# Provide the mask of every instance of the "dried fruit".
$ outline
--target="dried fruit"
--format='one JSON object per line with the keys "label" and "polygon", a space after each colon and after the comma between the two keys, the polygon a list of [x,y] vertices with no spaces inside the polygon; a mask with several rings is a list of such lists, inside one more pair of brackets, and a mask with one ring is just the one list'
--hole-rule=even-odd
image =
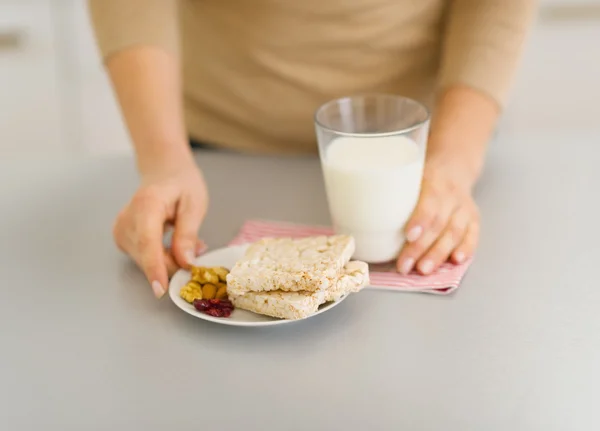
{"label": "dried fruit", "polygon": [[190,281],[185,285],[184,285],[180,291],[180,297],[189,303],[195,302],[193,300],[203,299],[203,293],[200,284],[194,281]]}
{"label": "dried fruit", "polygon": [[233,308],[233,306],[232,302],[228,299],[223,299],[225,300],[221,300],[220,303],[221,306],[229,307]]}
{"label": "dried fruit", "polygon": [[216,298],[219,299],[227,299],[227,288],[226,284],[222,283],[219,283],[217,286]]}
{"label": "dried fruit", "polygon": [[195,300],[193,303],[194,307],[199,311],[204,311],[209,309],[210,307],[211,309],[211,304],[207,301],[209,300]]}
{"label": "dried fruit", "polygon": [[233,311],[234,307],[227,295],[227,290],[226,277],[229,272],[228,268],[220,267],[200,267],[192,266],[191,270],[192,276],[190,281],[181,289],[180,294],[183,299],[192,304],[199,311],[215,317],[229,317]]}
{"label": "dried fruit", "polygon": [[211,316],[216,317],[229,317],[233,311],[233,306],[230,301],[226,300],[212,299],[203,299],[201,300],[197,300],[193,302],[194,307],[199,311]]}
{"label": "dried fruit", "polygon": [[213,269],[209,268],[201,267],[192,267],[192,279],[202,284],[209,283],[215,284],[219,282],[219,276],[215,273]]}
{"label": "dried fruit", "polygon": [[201,267],[191,266],[191,269],[192,277],[198,277],[205,272],[207,268],[203,267]]}
{"label": "dried fruit", "polygon": [[216,317],[224,317],[225,314],[223,310],[216,308],[212,308],[207,310],[206,309],[205,313],[211,316]]}
{"label": "dried fruit", "polygon": [[222,267],[215,267],[211,269],[213,270],[213,272],[218,276],[219,280],[219,281],[224,282],[226,281],[226,277],[229,272],[230,271],[226,268]]}
{"label": "dried fruit", "polygon": [[202,290],[203,294],[203,298],[207,299],[211,299],[215,298],[217,291],[217,287],[213,284],[208,283],[203,285]]}

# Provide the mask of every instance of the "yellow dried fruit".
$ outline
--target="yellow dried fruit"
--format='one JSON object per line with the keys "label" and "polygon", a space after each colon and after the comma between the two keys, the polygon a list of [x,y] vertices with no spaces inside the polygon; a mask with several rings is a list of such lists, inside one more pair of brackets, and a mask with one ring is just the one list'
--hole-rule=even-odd
{"label": "yellow dried fruit", "polygon": [[207,268],[203,267],[199,267],[195,266],[192,265],[190,269],[192,274],[192,276],[194,276],[199,273],[206,271]]}
{"label": "yellow dried fruit", "polygon": [[219,281],[218,277],[211,269],[207,268],[200,268],[192,271],[192,279],[202,284],[209,283],[216,283]]}
{"label": "yellow dried fruit", "polygon": [[219,277],[214,268],[208,268],[208,276],[207,274],[208,283],[215,284],[219,282]]}
{"label": "yellow dried fruit", "polygon": [[226,281],[226,277],[229,272],[230,271],[226,268],[222,267],[215,267],[211,269],[213,270],[213,272],[218,276],[219,280],[219,281],[224,282]]}
{"label": "yellow dried fruit", "polygon": [[225,299],[228,297],[227,292],[227,288],[226,284],[222,283],[219,283],[217,286],[216,298],[219,299]]}
{"label": "yellow dried fruit", "polygon": [[192,275],[191,280],[192,280],[200,284],[202,284],[206,282],[203,276],[203,275],[197,273]]}
{"label": "yellow dried fruit", "polygon": [[216,295],[217,289],[217,287],[213,284],[209,283],[202,285],[202,294],[204,299],[214,299]]}
{"label": "yellow dried fruit", "polygon": [[194,281],[190,281],[180,289],[180,295],[182,299],[189,303],[193,303],[194,300],[199,299],[203,299],[203,294],[201,286],[198,282]]}

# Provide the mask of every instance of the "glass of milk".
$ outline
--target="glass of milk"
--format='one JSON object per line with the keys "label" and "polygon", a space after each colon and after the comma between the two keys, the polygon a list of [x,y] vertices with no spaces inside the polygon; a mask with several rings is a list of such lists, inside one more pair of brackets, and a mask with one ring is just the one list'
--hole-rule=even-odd
{"label": "glass of milk", "polygon": [[424,105],[409,98],[392,95],[377,94],[342,98],[328,102],[315,112],[315,124],[330,213],[336,233],[350,235],[355,238],[356,246],[355,258],[371,263],[387,262],[397,257],[405,241],[404,228],[416,205],[420,191],[430,118],[430,113]]}

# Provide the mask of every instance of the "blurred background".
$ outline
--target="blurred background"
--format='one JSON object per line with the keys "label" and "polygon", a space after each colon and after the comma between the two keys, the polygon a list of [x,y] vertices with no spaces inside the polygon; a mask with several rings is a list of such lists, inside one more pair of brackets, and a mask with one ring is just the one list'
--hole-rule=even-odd
{"label": "blurred background", "polygon": [[[0,0],[0,158],[8,155],[76,153],[103,155],[117,154],[130,151],[127,135],[94,42],[85,0]],[[513,90],[511,100],[500,125],[500,132],[515,133],[543,131],[562,132],[575,129],[599,129],[600,107],[600,0],[540,0],[536,26],[529,40]]]}

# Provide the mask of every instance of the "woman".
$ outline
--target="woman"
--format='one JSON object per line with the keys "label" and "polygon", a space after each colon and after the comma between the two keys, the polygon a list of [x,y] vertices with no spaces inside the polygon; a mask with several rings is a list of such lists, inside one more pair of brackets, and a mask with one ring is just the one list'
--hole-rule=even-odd
{"label": "woman", "polygon": [[[316,152],[312,118],[315,109],[328,100],[357,93],[374,92],[402,94],[424,102],[434,111],[420,201],[406,228],[408,242],[398,257],[398,270],[404,274],[415,269],[427,275],[448,259],[458,264],[473,255],[479,236],[479,214],[471,192],[482,169],[485,148],[505,101],[535,9],[533,0],[91,0],[91,15],[99,45],[135,148],[141,180],[140,187],[115,221],[114,234],[117,245],[135,260],[145,273],[157,297],[164,295],[169,273],[193,260],[200,246],[197,233],[209,203],[204,179],[192,156],[188,138],[239,151],[294,153]],[[166,223],[175,224],[171,250],[163,249],[163,229]]]}

